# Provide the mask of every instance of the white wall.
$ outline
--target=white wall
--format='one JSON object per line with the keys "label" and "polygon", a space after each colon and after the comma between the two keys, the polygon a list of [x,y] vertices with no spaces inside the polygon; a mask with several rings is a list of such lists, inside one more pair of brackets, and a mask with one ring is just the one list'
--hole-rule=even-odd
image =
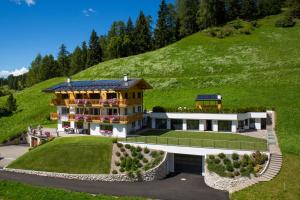
{"label": "white wall", "polygon": [[100,132],[100,125],[95,123],[90,123],[90,135],[101,135]]}
{"label": "white wall", "polygon": [[183,126],[182,127],[184,131],[187,130],[187,120],[185,119],[183,119]]}
{"label": "white wall", "polygon": [[127,130],[125,129],[127,129],[126,125],[120,124],[114,124],[113,127],[113,135],[114,137],[118,137],[125,138],[127,134]]}
{"label": "white wall", "polygon": [[160,118],[164,119],[168,118],[173,119],[193,119],[198,120],[196,119],[215,120],[237,120],[237,114],[221,114],[203,113],[155,113],[151,112],[153,113],[149,113],[150,117],[153,118]]}
{"label": "white wall", "polygon": [[206,127],[206,120],[200,120],[199,123],[199,131],[205,131]]}
{"label": "white wall", "polygon": [[231,132],[236,133],[237,132],[238,122],[239,121],[232,121]]}
{"label": "white wall", "polygon": [[260,130],[261,130],[261,119],[259,118],[255,118],[255,129]]}
{"label": "white wall", "polygon": [[214,132],[218,132],[218,121],[216,120],[212,120],[212,128]]}

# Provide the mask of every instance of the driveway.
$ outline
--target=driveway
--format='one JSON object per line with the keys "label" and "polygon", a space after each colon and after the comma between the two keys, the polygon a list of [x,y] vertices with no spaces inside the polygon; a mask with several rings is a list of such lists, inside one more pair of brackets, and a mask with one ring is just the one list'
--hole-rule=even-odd
{"label": "driveway", "polygon": [[28,151],[29,146],[27,145],[10,145],[8,146],[0,146],[0,169],[6,166],[16,159],[24,154]]}
{"label": "driveway", "polygon": [[135,182],[131,183],[125,182],[103,182],[91,181],[71,180],[59,178],[45,177],[41,176],[24,174],[2,171],[0,169],[0,180],[2,179],[13,180],[34,185],[61,188],[75,191],[86,192],[94,194],[102,194],[118,196],[141,196],[155,199],[176,200],[183,200],[181,199],[190,200],[225,200],[229,199],[229,194],[226,192],[213,189],[207,186],[204,182],[204,178],[200,175],[186,174],[182,173],[162,180],[149,182]]}

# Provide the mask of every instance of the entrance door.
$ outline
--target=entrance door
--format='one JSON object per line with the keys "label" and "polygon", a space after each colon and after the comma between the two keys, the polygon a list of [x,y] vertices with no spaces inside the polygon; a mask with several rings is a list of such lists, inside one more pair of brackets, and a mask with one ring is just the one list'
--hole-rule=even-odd
{"label": "entrance door", "polygon": [[196,174],[202,175],[202,156],[191,155],[181,154],[174,154],[174,169],[176,173],[180,172]]}
{"label": "entrance door", "polygon": [[206,131],[212,131],[212,120],[206,120]]}

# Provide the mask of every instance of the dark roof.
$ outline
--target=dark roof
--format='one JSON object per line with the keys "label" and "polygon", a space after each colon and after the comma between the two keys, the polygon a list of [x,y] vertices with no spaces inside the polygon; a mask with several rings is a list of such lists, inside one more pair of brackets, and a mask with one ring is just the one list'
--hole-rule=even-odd
{"label": "dark roof", "polygon": [[128,79],[127,83],[123,80],[97,80],[91,81],[93,80],[85,81],[71,81],[70,83],[66,82],[61,83],[51,87],[43,90],[43,92],[52,92],[71,91],[87,91],[92,90],[90,91],[99,90],[126,90],[142,82],[144,85],[144,87],[140,89],[148,89],[152,88],[147,82],[142,79]]}
{"label": "dark roof", "polygon": [[196,100],[197,101],[211,101],[222,100],[222,96],[218,94],[204,94],[200,95],[197,95]]}

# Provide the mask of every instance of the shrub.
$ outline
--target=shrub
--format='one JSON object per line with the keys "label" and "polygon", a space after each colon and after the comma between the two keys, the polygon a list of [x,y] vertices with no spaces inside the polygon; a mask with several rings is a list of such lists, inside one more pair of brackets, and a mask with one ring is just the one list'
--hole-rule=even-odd
{"label": "shrub", "polygon": [[144,147],[144,153],[147,154],[151,151],[146,147],[145,149]]}
{"label": "shrub", "polygon": [[240,33],[243,34],[250,35],[251,33],[251,29],[249,28],[242,28],[241,30],[240,28]]}
{"label": "shrub", "polygon": [[226,176],[225,167],[224,165],[216,164],[213,162],[210,163],[209,162],[207,166],[208,170],[209,170],[216,173],[221,176],[225,177]]}
{"label": "shrub", "polygon": [[112,174],[117,174],[118,173],[117,170],[112,170]]}
{"label": "shrub", "polygon": [[121,156],[120,152],[116,152],[115,154],[118,158],[119,157]]}
{"label": "shrub", "polygon": [[237,153],[233,153],[232,156],[233,161],[234,160],[238,160],[239,159],[239,155]]}
{"label": "shrub", "polygon": [[248,165],[246,168],[246,170],[250,173],[254,172],[254,167],[252,165]]}
{"label": "shrub", "polygon": [[141,152],[142,150],[142,149],[139,145],[136,149],[137,152]]}
{"label": "shrub", "polygon": [[131,145],[130,150],[133,151],[131,152],[136,151],[136,147],[132,146]]}
{"label": "shrub", "polygon": [[150,169],[151,167],[150,163],[147,163],[144,167],[145,172],[146,171]]}
{"label": "shrub", "polygon": [[254,168],[254,173],[256,173],[260,172],[263,168],[261,165],[256,165]]}
{"label": "shrub", "polygon": [[248,161],[250,158],[248,154],[244,154],[242,159],[248,162]]}
{"label": "shrub", "polygon": [[120,162],[119,161],[115,161],[115,165],[118,166],[120,166]]}
{"label": "shrub", "polygon": [[214,160],[215,158],[215,156],[213,155],[209,155],[209,159]]}
{"label": "shrub", "polygon": [[289,27],[293,27],[296,23],[293,19],[292,17],[285,17],[281,19],[280,19],[275,22],[275,26],[277,27],[281,27],[285,28]]}
{"label": "shrub", "polygon": [[234,161],[233,163],[233,167],[236,168],[240,168],[240,162],[238,161]]}
{"label": "shrub", "polygon": [[228,172],[227,175],[227,177],[231,178],[235,178],[233,177],[235,176],[233,172]]}
{"label": "shrub", "polygon": [[125,149],[124,148],[120,148],[121,153],[122,152],[125,152]]}
{"label": "shrub", "polygon": [[125,169],[121,167],[119,170],[122,174],[125,170]]}
{"label": "shrub", "polygon": [[145,157],[140,153],[137,155],[137,157],[140,161],[141,160]]}
{"label": "shrub", "polygon": [[131,147],[131,145],[127,144],[125,144],[125,148],[128,149],[132,148]]}
{"label": "shrub", "polygon": [[120,158],[121,161],[125,159],[122,155]]}
{"label": "shrub", "polygon": [[125,159],[125,169],[126,171],[130,171],[132,167],[133,163],[133,162],[132,158],[128,157]]}
{"label": "shrub", "polygon": [[154,158],[155,158],[159,155],[157,151],[152,151],[150,155]]}
{"label": "shrub", "polygon": [[118,142],[117,138],[113,138],[112,140],[112,144],[113,142],[114,144]]}
{"label": "shrub", "polygon": [[155,112],[166,112],[165,108],[164,108],[160,106],[156,106],[152,108],[152,111]]}
{"label": "shrub", "polygon": [[219,153],[218,156],[220,159],[223,159],[227,156],[223,153]]}
{"label": "shrub", "polygon": [[128,177],[134,177],[134,175],[132,171],[128,171],[127,174]]}
{"label": "shrub", "polygon": [[227,166],[226,164],[226,170],[230,172],[233,172],[234,170],[233,166],[228,164]]}
{"label": "shrub", "polygon": [[252,154],[252,157],[255,163],[255,164],[262,165],[268,160],[268,156],[266,154],[262,154],[260,151],[256,151],[256,152]]}
{"label": "shrub", "polygon": [[241,166],[244,167],[246,167],[248,165],[248,161],[244,159],[241,161]]}
{"label": "shrub", "polygon": [[119,148],[123,147],[123,144],[121,143],[117,143],[117,145]]}
{"label": "shrub", "polygon": [[215,159],[214,160],[215,164],[219,164],[221,161],[221,160],[217,158]]}
{"label": "shrub", "polygon": [[148,159],[147,158],[143,158],[143,160],[141,160],[145,163],[148,163]]}
{"label": "shrub", "polygon": [[126,160],[124,159],[123,159],[120,164],[121,168],[125,168],[126,164]]}
{"label": "shrub", "polygon": [[125,152],[122,154],[126,157],[128,157],[130,155],[126,152]]}
{"label": "shrub", "polygon": [[137,164],[138,169],[139,167],[140,169],[143,165],[139,162]]}
{"label": "shrub", "polygon": [[225,165],[232,165],[232,163],[230,159],[226,158],[223,160],[223,161]]}
{"label": "shrub", "polygon": [[142,175],[141,170],[136,170],[136,176],[139,177]]}
{"label": "shrub", "polygon": [[234,174],[235,176],[239,176],[240,174],[240,172],[239,171],[235,171]]}
{"label": "shrub", "polygon": [[134,158],[135,157],[138,155],[136,151],[132,151],[131,154]]}

